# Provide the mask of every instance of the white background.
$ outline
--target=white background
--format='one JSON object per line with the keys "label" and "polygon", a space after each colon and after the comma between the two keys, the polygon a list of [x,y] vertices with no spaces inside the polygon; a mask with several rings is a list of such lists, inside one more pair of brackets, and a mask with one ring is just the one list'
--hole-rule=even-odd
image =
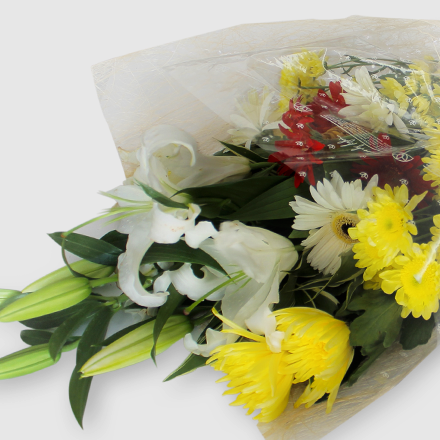
{"label": "white background", "polygon": [[[58,247],[45,233],[68,229],[98,214],[111,203],[96,193],[121,184],[123,175],[117,154],[96,97],[90,66],[104,60],[198,34],[243,23],[317,18],[327,19],[358,15],[440,19],[437,5],[433,2],[411,3],[406,10],[403,3],[337,1],[323,3],[288,0],[245,0],[115,1],[87,0],[65,1],[4,0],[0,9],[0,43],[1,47],[0,92],[0,207],[0,287],[20,289],[42,275],[62,265]],[[70,412],[67,389],[74,360],[73,352],[65,354],[57,366],[26,377],[0,382],[0,436],[10,439],[83,440],[142,439],[203,439],[262,440],[255,422],[240,408],[227,406],[234,398],[220,396],[226,385],[214,383],[221,375],[208,368],[165,384],[161,380],[187,356],[182,346],[178,345],[158,358],[159,368],[147,362],[94,379],[85,419],[85,432],[79,428]],[[325,440],[437,438],[440,349],[426,359],[404,382],[327,436]],[[18,332],[23,328],[18,324],[1,324],[0,329],[0,357],[22,348]]]}

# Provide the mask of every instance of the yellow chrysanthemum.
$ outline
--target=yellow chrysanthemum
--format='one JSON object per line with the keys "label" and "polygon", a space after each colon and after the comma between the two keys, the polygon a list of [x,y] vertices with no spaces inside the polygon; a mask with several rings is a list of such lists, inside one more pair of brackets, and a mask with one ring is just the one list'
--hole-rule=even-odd
{"label": "yellow chrysanthemum", "polygon": [[426,147],[431,151],[439,151],[440,153],[440,124],[438,123],[433,123],[423,128],[423,131],[425,135],[429,137],[429,139],[425,142],[427,142],[427,146]]}
{"label": "yellow chrysanthemum", "polygon": [[426,321],[430,318],[432,313],[437,312],[439,308],[440,288],[440,266],[435,260],[432,246],[427,246],[424,250],[415,244],[407,256],[399,256],[394,259],[394,268],[379,274],[383,281],[381,287],[384,292],[388,294],[393,294],[396,290],[396,302],[404,307],[401,315],[404,319],[411,313],[416,318],[422,316]]}
{"label": "yellow chrysanthemum", "polygon": [[373,200],[367,203],[368,211],[359,209],[357,213],[361,221],[353,228],[348,231],[351,238],[360,241],[353,246],[354,258],[358,260],[356,267],[367,268],[364,274],[364,280],[370,280],[381,269],[391,264],[393,260],[398,254],[407,252],[411,247],[413,242],[411,235],[417,235],[417,229],[413,221],[412,211],[424,197],[426,193],[412,197],[409,202],[408,197],[408,188],[404,185],[391,189],[390,185],[385,185],[385,189],[373,188]]}
{"label": "yellow chrysanthemum", "polygon": [[440,151],[434,151],[430,156],[422,159],[422,161],[426,164],[423,169],[424,174],[423,179],[427,181],[432,181],[432,187],[436,187],[440,185]]}
{"label": "yellow chrysanthemum", "polygon": [[304,307],[294,307],[273,312],[277,322],[277,332],[282,332],[281,353],[272,352],[263,336],[256,335],[237,326],[229,320],[219,316],[230,328],[222,332],[233,333],[242,336],[255,342],[240,342],[216,347],[207,363],[227,374],[219,381],[231,381],[228,385],[231,389],[224,394],[240,394],[232,405],[245,405],[249,415],[256,410],[262,410],[255,418],[262,422],[268,422],[278,417],[284,410],[287,404],[292,384],[310,381],[305,390],[296,402],[295,408],[303,404],[308,408],[328,392],[327,412],[330,412],[338,392],[340,384],[353,358],[353,350],[349,343],[349,327],[343,322],[322,311]]}
{"label": "yellow chrysanthemum", "polygon": [[280,86],[281,86],[279,107],[283,111],[287,110],[289,101],[296,96],[301,95],[303,102],[307,102],[312,98],[317,95],[319,89],[308,89],[308,87],[317,87],[324,84],[316,79],[325,73],[325,69],[322,60],[323,51],[318,53],[309,51],[303,51],[303,52],[281,57],[277,64],[281,67]]}
{"label": "yellow chrysanthemum", "polygon": [[404,87],[396,80],[389,77],[384,80],[380,81],[383,88],[379,90],[383,95],[393,100],[399,102],[400,108],[406,111],[408,109],[409,103],[411,99],[407,97],[410,92]]}
{"label": "yellow chrysanthemum", "polygon": [[381,273],[386,270],[388,270],[392,267],[387,267],[387,268],[379,270],[371,279],[367,280],[363,283],[363,288],[366,290],[377,290],[381,289],[382,279],[380,276]]}

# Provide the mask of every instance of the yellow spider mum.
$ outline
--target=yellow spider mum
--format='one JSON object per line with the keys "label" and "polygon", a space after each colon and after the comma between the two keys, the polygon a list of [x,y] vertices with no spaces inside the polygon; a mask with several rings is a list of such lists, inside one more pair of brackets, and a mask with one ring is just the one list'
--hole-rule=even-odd
{"label": "yellow spider mum", "polygon": [[303,102],[307,102],[312,98],[317,95],[319,89],[309,89],[306,87],[317,87],[323,84],[316,79],[325,73],[325,69],[322,60],[323,51],[318,53],[309,51],[303,51],[303,52],[281,57],[277,64],[281,67],[280,85],[281,87],[279,107],[283,111],[287,110],[289,101],[300,94],[303,98]]}
{"label": "yellow spider mum", "polygon": [[373,200],[367,203],[368,210],[357,210],[360,221],[355,228],[350,228],[348,231],[351,238],[360,241],[354,245],[355,259],[359,260],[355,266],[368,269],[364,272],[364,280],[369,280],[381,269],[390,265],[395,257],[401,252],[406,253],[411,247],[413,242],[411,235],[417,235],[417,229],[413,221],[412,211],[425,196],[426,192],[420,195],[413,196],[409,202],[408,197],[408,189],[405,184],[392,190],[389,185],[385,185],[385,189],[373,188]]}
{"label": "yellow spider mum", "polygon": [[428,136],[430,138],[426,141],[427,143],[426,147],[431,151],[436,152],[436,151],[440,151],[440,124],[436,123],[433,123],[423,129],[424,134]]}
{"label": "yellow spider mum", "polygon": [[435,252],[433,246],[425,246],[424,250],[415,244],[407,256],[399,256],[395,258],[393,269],[382,272],[380,276],[383,280],[381,287],[385,293],[390,294],[396,291],[396,302],[404,307],[401,315],[404,319],[411,313],[416,318],[422,316],[426,321],[430,318],[432,313],[436,313],[439,309],[440,287],[440,266],[433,257]]}
{"label": "yellow spider mum", "polygon": [[254,418],[262,422],[272,421],[282,413],[287,405],[292,384],[309,381],[305,390],[295,404],[295,408],[304,403],[307,408],[311,406],[326,393],[328,393],[327,412],[330,412],[337,395],[342,380],[353,358],[353,350],[349,343],[350,330],[345,323],[320,310],[304,307],[294,307],[273,312],[277,322],[277,332],[283,337],[279,354],[272,352],[264,337],[254,334],[239,327],[232,322],[213,312],[231,328],[222,332],[238,334],[255,342],[241,342],[220,346],[215,349],[207,363],[227,374],[220,381],[231,381],[228,385],[231,389],[224,394],[240,394],[231,405],[245,405],[249,415],[256,410],[262,411]]}

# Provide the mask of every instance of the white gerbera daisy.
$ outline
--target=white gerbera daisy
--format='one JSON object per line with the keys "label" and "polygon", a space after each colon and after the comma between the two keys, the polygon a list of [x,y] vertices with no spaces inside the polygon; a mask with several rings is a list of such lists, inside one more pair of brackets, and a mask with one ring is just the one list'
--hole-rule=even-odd
{"label": "white gerbera daisy", "polygon": [[359,221],[356,210],[365,208],[372,197],[372,189],[378,184],[378,175],[373,176],[366,187],[362,190],[362,183],[360,179],[353,182],[344,182],[338,172],[334,170],[331,181],[324,179],[322,183],[318,182],[316,188],[310,186],[310,192],[315,202],[310,201],[300,196],[295,196],[295,201],[289,204],[297,214],[292,228],[298,230],[310,230],[309,237],[301,243],[306,250],[311,249],[306,259],[312,267],[326,274],[333,274],[339,269],[341,262],[340,255],[351,248],[356,241],[349,236],[348,229],[355,226]]}

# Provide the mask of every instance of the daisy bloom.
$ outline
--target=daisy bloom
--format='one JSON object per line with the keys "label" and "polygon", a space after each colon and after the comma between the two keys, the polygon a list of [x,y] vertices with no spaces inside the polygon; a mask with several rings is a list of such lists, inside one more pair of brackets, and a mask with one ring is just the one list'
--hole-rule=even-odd
{"label": "daisy bloom", "polygon": [[432,313],[436,313],[439,308],[440,286],[440,266],[435,260],[436,245],[432,244],[424,248],[414,245],[405,256],[399,256],[394,259],[393,269],[382,272],[379,277],[383,279],[381,286],[382,290],[388,294],[396,293],[396,302],[403,306],[401,317],[406,318],[411,312],[415,319],[421,316],[426,320],[430,318]]}
{"label": "daisy bloom", "polygon": [[378,176],[373,176],[364,190],[360,179],[353,182],[344,182],[338,172],[334,170],[331,181],[325,179],[317,184],[316,188],[310,186],[310,192],[315,202],[310,201],[300,196],[295,196],[295,201],[289,204],[297,214],[292,228],[298,230],[310,230],[310,236],[301,243],[307,250],[311,249],[306,259],[312,267],[326,274],[334,274],[340,266],[341,262],[340,255],[353,247],[357,240],[352,238],[348,233],[348,229],[356,225],[360,221],[356,211],[367,206],[367,202],[372,198],[372,188],[377,185]]}
{"label": "daisy bloom", "polygon": [[294,307],[273,312],[276,319],[278,332],[281,340],[281,352],[273,352],[263,336],[259,336],[241,328],[232,322],[218,315],[230,328],[222,331],[244,337],[253,342],[241,342],[220,346],[215,349],[207,363],[227,374],[219,382],[229,381],[230,389],[224,394],[239,394],[233,405],[244,405],[250,415],[256,410],[262,410],[255,418],[261,422],[270,422],[279,416],[287,406],[292,385],[303,382],[309,382],[303,393],[295,403],[295,408],[305,403],[306,409],[326,394],[330,394],[327,401],[327,413],[331,411],[343,378],[353,358],[353,350],[349,343],[350,331],[347,324],[320,310],[303,307]]}
{"label": "daisy bloom", "polygon": [[391,189],[390,185],[385,185],[385,189],[373,188],[374,199],[368,202],[368,211],[361,209],[357,211],[360,221],[355,227],[349,229],[348,233],[351,238],[360,241],[352,248],[355,253],[354,258],[359,260],[355,266],[368,269],[364,272],[364,279],[369,280],[381,269],[390,265],[398,254],[408,252],[411,248],[413,243],[411,235],[417,235],[417,229],[413,221],[412,212],[426,194],[426,190],[423,194],[413,196],[409,201],[408,196],[408,187],[404,185]]}
{"label": "daisy bloom", "polygon": [[383,99],[373,82],[368,71],[364,65],[360,68],[356,69],[355,74],[356,81],[350,81],[346,79],[341,79],[342,86],[345,91],[342,95],[348,106],[339,111],[340,115],[349,119],[354,122],[372,129],[376,131],[387,131],[388,127],[393,126],[401,133],[407,133],[408,130],[401,118],[405,112],[395,101]]}

